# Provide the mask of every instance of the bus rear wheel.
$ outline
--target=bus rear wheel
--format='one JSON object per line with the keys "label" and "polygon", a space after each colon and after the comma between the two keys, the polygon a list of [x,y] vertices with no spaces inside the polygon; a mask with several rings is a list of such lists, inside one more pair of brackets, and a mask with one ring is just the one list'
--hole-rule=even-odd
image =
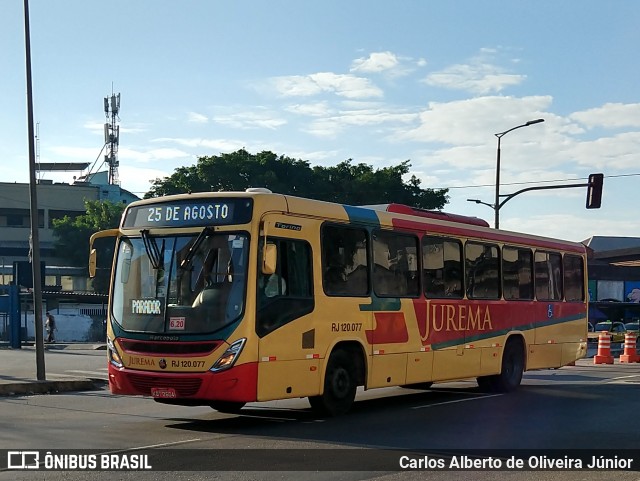
{"label": "bus rear wheel", "polygon": [[354,361],[346,351],[342,350],[338,350],[331,354],[328,361],[325,377],[323,394],[309,397],[309,401],[312,408],[315,412],[321,415],[337,416],[346,413],[350,408],[354,401],[357,387],[356,378],[356,371],[354,365]]}
{"label": "bus rear wheel", "polygon": [[501,371],[499,375],[483,376],[477,378],[478,386],[485,391],[500,393],[504,393],[514,391],[520,385],[524,369],[524,346],[522,340],[514,338],[508,341],[503,352]]}
{"label": "bus rear wheel", "polygon": [[222,413],[236,414],[243,408],[246,403],[242,402],[224,401],[214,401],[209,404],[211,408],[212,408]]}

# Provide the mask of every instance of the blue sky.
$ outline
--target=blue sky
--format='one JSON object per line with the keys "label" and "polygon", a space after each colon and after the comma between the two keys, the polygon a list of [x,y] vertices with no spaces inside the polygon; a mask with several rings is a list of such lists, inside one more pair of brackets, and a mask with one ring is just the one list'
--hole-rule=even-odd
{"label": "blue sky", "polygon": [[[451,188],[447,211],[481,217],[493,223],[493,209],[466,201],[471,198],[494,202],[497,139],[494,134],[541,117],[546,122],[510,132],[501,139],[501,193],[509,194],[525,187],[584,182],[591,172],[605,173],[602,209],[585,210],[586,188],[528,192],[510,200],[500,211],[500,228],[579,241],[594,235],[640,236],[640,227],[632,212],[640,182],[640,106],[638,52],[640,41],[640,3],[631,0],[501,1],[418,1],[184,0],[113,0],[106,2],[79,0],[30,0],[34,114],[39,127],[39,157],[42,162],[95,162],[104,143],[103,96],[121,93],[119,175],[122,187],[142,196],[154,178],[172,174],[177,167],[196,164],[197,157],[244,149],[254,153],[265,150],[326,166],[350,159],[380,168],[409,160],[423,187]],[[28,171],[23,0],[4,0],[0,5],[3,27],[0,31],[1,181],[28,182]],[[78,171],[41,177],[70,183]]]}

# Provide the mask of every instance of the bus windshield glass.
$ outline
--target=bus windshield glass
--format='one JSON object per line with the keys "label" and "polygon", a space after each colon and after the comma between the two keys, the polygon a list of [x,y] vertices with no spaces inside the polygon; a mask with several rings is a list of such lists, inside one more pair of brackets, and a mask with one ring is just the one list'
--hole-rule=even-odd
{"label": "bus windshield glass", "polygon": [[248,239],[245,234],[216,234],[206,227],[199,235],[150,236],[146,231],[139,237],[122,237],[119,244],[113,284],[112,319],[126,331],[171,335],[213,332],[239,319],[243,313],[246,286]]}

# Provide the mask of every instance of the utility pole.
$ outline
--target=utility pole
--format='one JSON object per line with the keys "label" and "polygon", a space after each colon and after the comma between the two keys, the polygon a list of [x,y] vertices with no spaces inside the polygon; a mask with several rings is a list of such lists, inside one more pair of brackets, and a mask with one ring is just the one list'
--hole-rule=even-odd
{"label": "utility pole", "polygon": [[29,16],[28,0],[24,0],[25,45],[26,65],[27,109],[29,153],[30,199],[30,223],[31,227],[30,244],[30,259],[32,266],[33,292],[36,350],[36,362],[37,380],[46,380],[42,315],[42,294],[41,289],[42,283],[40,261],[39,220],[37,193],[35,155],[35,141],[32,88]]}
{"label": "utility pole", "polygon": [[116,121],[119,120],[118,114],[120,107],[120,94],[114,94],[113,91],[110,97],[104,97],[104,110],[107,121],[104,125],[105,144],[108,145],[108,151],[104,158],[109,167],[109,173],[108,184],[119,184],[118,171],[119,162],[117,159],[117,155],[119,143],[119,126],[116,125]]}

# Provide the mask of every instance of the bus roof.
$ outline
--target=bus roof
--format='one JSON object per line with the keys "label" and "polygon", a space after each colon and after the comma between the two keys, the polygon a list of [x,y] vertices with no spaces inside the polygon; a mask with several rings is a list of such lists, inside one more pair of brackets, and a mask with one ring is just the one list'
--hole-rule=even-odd
{"label": "bus roof", "polygon": [[428,210],[395,203],[388,204],[384,204],[363,206],[377,210],[383,210],[387,212],[405,214],[434,219],[442,220],[486,227],[490,227],[489,223],[482,219],[477,217],[454,214],[441,211]]}
{"label": "bus roof", "polygon": [[[245,191],[223,192],[196,192],[145,199],[130,204],[126,209],[148,204],[222,197],[235,198],[242,197],[255,199],[259,196],[266,201],[269,209],[279,210],[293,214],[309,214],[313,211],[322,212],[324,217],[345,220],[349,213],[344,210],[361,209],[383,213],[392,217],[398,215],[405,219],[401,223],[407,226],[415,222],[414,228],[430,220],[436,221],[432,224],[433,232],[479,238],[501,242],[514,242],[528,245],[580,252],[585,252],[586,247],[581,243],[523,233],[492,229],[485,220],[475,217],[417,208],[397,203],[355,206],[271,192],[269,189],[251,188]],[[312,205],[325,205],[319,210]]]}

